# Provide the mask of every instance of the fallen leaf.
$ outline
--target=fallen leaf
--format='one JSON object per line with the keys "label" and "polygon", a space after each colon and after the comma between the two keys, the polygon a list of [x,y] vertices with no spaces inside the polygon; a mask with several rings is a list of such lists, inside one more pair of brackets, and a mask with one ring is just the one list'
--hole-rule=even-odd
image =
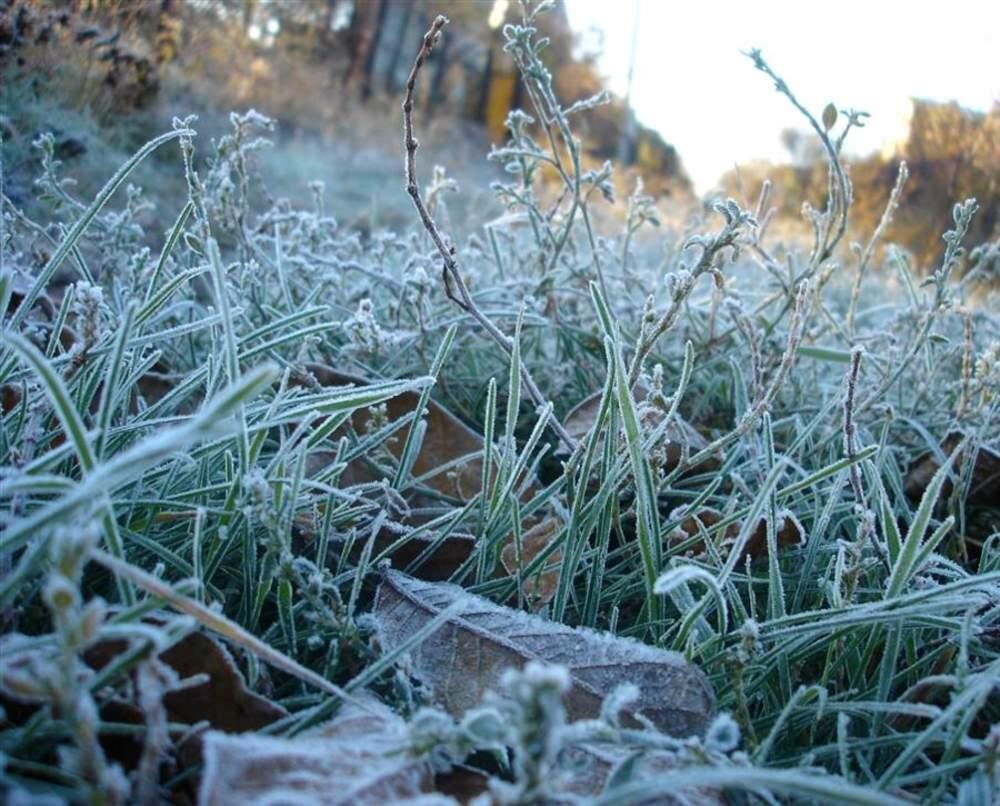
{"label": "fallen leaf", "polygon": [[[630,783],[666,774],[678,767],[675,756],[669,752],[614,745],[581,744],[568,749],[564,765],[573,767],[574,774],[568,778],[565,785],[568,792],[579,797],[595,797],[607,791],[608,783],[617,778],[616,784]],[[720,793],[715,791],[696,790],[684,792],[683,797],[676,798],[660,795],[638,801],[630,801],[629,806],[660,804],[670,806],[683,804],[693,806],[720,806],[725,803]]]}
{"label": "fallen leaf", "polygon": [[[420,484],[439,494],[464,502],[478,494],[481,484],[483,439],[435,401],[428,400],[425,418],[427,424],[424,438],[412,469],[413,477],[428,475]],[[434,532],[423,532],[406,541],[391,553],[390,558],[396,567],[407,567],[423,554],[426,558],[412,571],[427,579],[447,579],[468,559],[474,546],[474,539],[467,534],[453,533],[442,539]],[[324,386],[365,386],[369,382],[362,378],[339,372],[318,364],[309,364],[310,384]],[[380,480],[381,476],[363,457],[350,461],[340,477],[340,485],[344,487]],[[384,403],[388,422],[395,422],[415,410],[419,401],[418,393],[405,392]],[[353,413],[349,424],[336,429],[330,437],[335,440],[346,434],[349,426],[361,435],[374,414],[371,407],[362,407]],[[334,461],[335,451],[319,449],[312,451],[307,460],[306,475],[314,475]],[[385,526],[375,537],[372,556],[377,556],[399,540],[400,532]],[[405,501],[412,510],[441,507],[441,501],[409,489]],[[401,457],[409,425],[405,426],[382,444],[397,460]],[[416,526],[427,521],[430,516],[413,511],[402,514],[398,520],[405,526]],[[310,520],[296,522],[298,536],[308,540],[315,535],[316,525]],[[349,559],[356,563],[365,544],[364,540],[354,541]]]}
{"label": "fallen leaf", "polygon": [[[258,730],[288,715],[286,710],[247,688],[243,678],[225,647],[209,635],[194,631],[159,654],[159,660],[174,670],[179,679],[191,681],[183,689],[166,693],[162,699],[167,718],[174,727],[171,732],[176,743],[163,760],[168,767],[192,769],[201,762],[201,741],[206,725],[221,731],[250,732]],[[37,642],[16,633],[0,638],[0,710],[12,725],[24,725],[49,697],[25,676],[36,664],[52,662],[38,655]],[[142,733],[114,730],[115,725],[145,726],[146,716],[135,697],[135,685],[115,689],[130,694],[126,697],[109,689],[100,692],[97,704],[102,725],[98,738],[106,755],[129,772],[139,764],[144,740]],[[83,661],[98,672],[119,658],[130,647],[125,640],[101,640],[83,652]],[[185,732],[177,727],[184,724],[201,727]],[[162,623],[154,615],[146,620],[155,624]],[[202,676],[204,683],[189,679]]]}
{"label": "fallen leaf", "polygon": [[[427,425],[422,445],[412,468],[413,477],[426,476],[421,484],[440,494],[465,502],[479,494],[482,484],[482,437],[433,400],[428,400],[425,418]],[[472,535],[453,533],[442,539],[435,533],[421,533],[394,550],[389,557],[396,568],[406,568],[420,556],[425,554],[425,560],[412,571],[421,578],[431,580],[446,580],[468,560],[475,545]],[[311,363],[307,368],[321,386],[367,385],[367,380]],[[420,399],[417,393],[405,392],[385,402],[387,418],[390,423],[406,416],[416,409]],[[378,480],[379,476],[365,460],[359,458],[350,462],[341,477],[340,484],[347,486]],[[400,539],[400,532],[384,527],[376,537],[373,551],[376,556]],[[313,451],[306,471],[312,474],[334,460],[333,451]],[[411,490],[407,496],[407,504],[413,509],[424,507],[440,507],[440,501]],[[350,425],[361,434],[374,414],[369,406],[354,411]],[[407,425],[383,444],[398,461],[402,454]],[[418,525],[428,519],[415,511],[399,519],[405,525]],[[359,556],[365,541],[355,541],[350,558],[355,562]],[[333,433],[334,440],[346,433],[346,425]],[[314,527],[299,524],[301,532],[308,534]],[[527,498],[535,493],[530,485],[524,493]],[[512,545],[512,535],[507,544]]]}
{"label": "fallen leaf", "polygon": [[[677,414],[667,428],[660,447],[664,453],[666,461],[663,467],[668,471],[676,467],[686,453],[694,453],[708,446],[708,442],[697,430]],[[564,426],[570,435],[578,441],[584,440],[592,430],[600,413],[602,393],[595,393],[577,404],[567,415],[564,421]],[[654,416],[646,422],[649,427],[656,427],[662,420],[664,412],[659,412],[659,420]]]}
{"label": "fallen leaf", "polygon": [[[467,501],[479,493],[482,479],[482,438],[451,413],[432,400],[428,400],[425,417],[427,425],[422,445],[411,470],[415,477],[431,474],[421,484],[444,495]],[[368,385],[364,379],[338,372],[321,365],[311,364],[307,368],[322,386]],[[399,420],[415,410],[419,401],[419,393],[405,392],[385,402],[389,423]],[[351,462],[342,478],[347,485],[376,480],[371,468],[361,459]],[[408,425],[383,444],[397,460],[401,457]],[[357,433],[363,433],[366,422],[372,418],[372,409],[365,407],[354,412],[351,421]],[[346,428],[334,432],[334,439],[343,434]],[[439,470],[456,461],[456,465],[447,470]]]}
{"label": "fallen leaf", "polygon": [[[559,532],[562,522],[557,518],[550,516],[537,523],[522,533],[521,562],[520,569],[517,560],[517,548],[512,534],[501,552],[501,562],[508,573],[512,576],[517,575],[520,570],[528,567],[533,560],[550,545]],[[522,581],[522,591],[536,609],[542,607],[554,597],[558,584],[560,567],[562,560],[562,551],[554,551],[547,559],[544,566],[526,577]]]}
{"label": "fallen leaf", "polygon": [[702,735],[714,711],[714,696],[703,673],[676,653],[650,647],[633,640],[581,628],[571,628],[491,603],[452,584],[423,582],[387,568],[377,593],[374,611],[382,645],[388,651],[402,643],[447,608],[456,604],[457,612],[412,652],[416,675],[433,689],[435,697],[449,713],[457,716],[479,704],[487,690],[496,691],[503,670],[524,667],[530,660],[567,666],[572,682],[565,699],[569,719],[597,718],[604,698],[622,683],[633,682],[641,692],[634,706],[623,713],[625,723],[639,725],[634,712],[639,711],[662,731],[675,736]]}
{"label": "fallen leaf", "polygon": [[[422,579],[434,581],[447,579],[469,559],[475,546],[475,539],[472,535],[454,532],[442,538],[433,532],[425,532],[407,539],[405,543],[393,550],[389,556],[394,567],[407,570],[422,555],[426,554],[418,566],[412,567],[411,572]],[[371,556],[376,557],[400,539],[400,534],[383,526],[375,538]],[[348,557],[351,562],[357,563],[365,547],[365,540],[359,539],[353,542]],[[343,541],[339,535],[331,545],[337,545]]]}
{"label": "fallen leaf", "polygon": [[[970,444],[965,453],[957,462],[956,468],[961,469],[964,463],[968,461],[969,452],[975,448],[976,453],[971,482],[966,500],[968,504],[982,506],[1000,506],[1000,453],[980,442]],[[910,499],[919,500],[942,463],[934,453],[928,452],[916,459],[909,467],[904,480],[904,491]],[[942,442],[940,448],[943,455],[947,457],[951,455],[966,435],[959,432],[951,432]],[[950,480],[945,483],[943,494],[945,498],[950,495],[951,485]]]}
{"label": "fallen leaf", "polygon": [[[680,533],[671,537],[670,542],[676,545],[687,542],[692,538],[698,538],[703,534],[702,529],[709,531],[726,517],[720,511],[706,507],[693,514],[684,517],[678,528]],[[797,519],[786,516],[779,522],[776,536],[779,549],[800,545],[804,539],[804,533]],[[762,518],[758,522],[745,546],[744,553],[756,561],[767,557],[767,520]],[[717,549],[722,557],[726,557],[739,533],[741,526],[739,522],[734,522],[726,527],[721,540],[716,538]],[[703,554],[705,549],[703,542],[699,539],[687,551],[696,556]]]}
{"label": "fallen leaf", "polygon": [[[213,731],[204,736],[204,768],[198,801],[201,806],[224,806],[232,803],[255,804],[304,803],[328,806],[398,803],[422,797],[433,790],[433,775],[429,763],[408,757],[403,750],[406,740],[406,724],[387,707],[371,700],[366,712],[347,704],[336,719],[311,734],[289,739],[250,735],[235,736]],[[439,798],[437,802],[455,802]]]}
{"label": "fallen leaf", "polygon": [[446,772],[438,772],[435,776],[434,787],[436,791],[442,795],[448,796],[463,804],[471,803],[476,798],[488,791],[489,783],[489,777],[481,771],[460,765],[456,765]]}
{"label": "fallen leaf", "polygon": [[[50,693],[44,682],[49,675],[44,671],[56,662],[51,654],[39,644],[36,638],[12,632],[0,636],[0,732],[26,725],[44,703],[50,700]],[[99,744],[110,759],[120,764],[127,770],[135,769],[142,751],[142,738],[133,734],[105,730],[98,733]],[[135,704],[119,697],[113,696],[97,704],[102,725],[114,724],[144,725],[145,719],[140,708]]]}
{"label": "fallen leaf", "polygon": [[[247,688],[246,684],[227,649],[216,639],[202,632],[192,632],[159,655],[160,659],[176,671],[181,680],[201,674],[208,676],[204,683],[166,694],[164,704],[172,722],[191,724],[207,721],[214,729],[230,732],[241,732],[258,730],[286,716],[286,710]],[[112,661],[126,649],[123,641],[103,641],[86,651],[84,659],[91,667],[99,670]]]}

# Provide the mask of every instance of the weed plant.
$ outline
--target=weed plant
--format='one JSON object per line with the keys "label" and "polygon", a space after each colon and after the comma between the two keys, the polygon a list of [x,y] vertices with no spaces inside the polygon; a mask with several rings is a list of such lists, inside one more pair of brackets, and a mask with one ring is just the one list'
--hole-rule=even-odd
{"label": "weed plant", "polygon": [[[679,766],[653,779],[611,782],[602,802],[627,803],[690,787],[725,790],[738,800],[987,803],[1000,785],[1000,512],[996,499],[975,506],[967,497],[980,453],[996,448],[1000,381],[1000,319],[974,300],[978,263],[996,251],[962,242],[977,201],[957,202],[941,265],[917,268],[895,247],[843,245],[853,193],[842,145],[864,116],[832,108],[815,118],[756,50],[749,59],[802,114],[827,151],[830,189],[824,208],[803,210],[813,241],[807,252],[769,241],[767,189],[753,211],[725,199],[710,202],[668,251],[637,250],[636,233],[657,223],[654,203],[635,188],[620,235],[601,235],[593,227],[594,208],[614,202],[612,166],[586,167],[571,125],[602,97],[564,108],[555,96],[528,5],[523,22],[503,31],[531,105],[508,118],[509,140],[489,154],[510,176],[492,188],[508,215],[460,245],[448,240],[444,170],[421,187],[415,130],[422,112],[406,100],[408,188],[424,227],[362,236],[339,225],[324,209],[333,188],[314,185],[312,208],[251,207],[255,154],[272,122],[255,112],[232,116],[232,132],[200,160],[191,119],[141,147],[89,204],[74,200],[47,138],[37,196],[49,203],[49,219],[32,221],[4,196],[0,249],[2,526],[0,537],[0,765],[7,798],[50,796],[83,802],[171,799],[197,769],[173,777],[165,763],[187,728],[165,722],[162,697],[186,683],[165,673],[157,654],[194,629],[208,629],[228,642],[250,687],[289,711],[266,732],[294,736],[367,688],[407,715],[423,702],[402,650],[380,647],[368,614],[380,564],[407,541],[464,532],[476,547],[451,580],[500,603],[524,605],[523,581],[557,558],[558,578],[543,618],[604,630],[680,651],[708,674],[722,714],[704,739],[680,742],[650,730],[629,732],[628,741],[675,752]],[[504,744],[522,746],[492,790],[498,802],[541,802],[552,796],[543,773],[559,746],[575,740],[558,706],[559,670],[532,668],[506,682],[516,694]],[[483,489],[465,502],[436,494],[411,469],[426,432],[423,406],[432,398],[484,435]],[[130,186],[131,171],[152,153],[172,150],[189,192],[182,210],[156,209],[157,191]],[[422,710],[412,729],[421,753],[491,748],[502,732],[465,731]],[[559,523],[550,545],[510,577],[498,560],[505,540],[542,515]],[[99,736],[134,735],[143,741],[142,761],[129,774],[107,757]],[[683,416],[707,442],[667,460],[667,427]],[[596,391],[602,402],[583,440],[563,427],[568,410]],[[146,728],[102,716],[109,700],[132,697],[137,685]],[[923,453],[937,463],[916,498],[907,496],[908,468]],[[388,424],[378,406],[406,391],[420,396],[412,412]],[[88,649],[111,639],[126,648],[97,672],[86,661]],[[315,365],[366,378],[367,386],[324,386]],[[361,458],[377,469],[378,480],[351,483],[344,468]],[[432,500],[419,527],[403,517],[416,490]],[[752,563],[742,550],[763,521],[767,551]],[[445,24],[440,18],[426,37],[409,88]],[[777,541],[790,522],[803,537],[794,547]],[[885,213],[904,202],[905,169]],[[387,528],[395,546],[376,551],[373,536]],[[153,209],[162,232],[148,233],[139,220]],[[406,444],[401,459],[383,448],[393,438]],[[709,507],[721,516],[680,528]]]}

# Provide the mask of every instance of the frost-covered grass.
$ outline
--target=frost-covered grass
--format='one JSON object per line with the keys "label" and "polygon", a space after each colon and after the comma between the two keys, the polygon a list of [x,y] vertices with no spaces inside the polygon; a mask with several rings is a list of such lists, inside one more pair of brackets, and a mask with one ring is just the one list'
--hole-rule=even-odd
{"label": "frost-covered grass", "polygon": [[[510,116],[511,141],[491,154],[511,176],[493,189],[510,216],[459,243],[442,280],[442,256],[425,228],[362,235],[326,214],[337,187],[312,186],[313,206],[253,206],[255,155],[271,122],[256,113],[232,117],[233,131],[201,161],[191,120],[147,144],[91,202],[71,195],[47,142],[38,192],[50,206],[48,220],[32,221],[4,200],[0,355],[2,476],[0,738],[3,787],[87,801],[169,797],[199,774],[197,765],[173,775],[165,764],[185,730],[164,720],[161,693],[176,684],[154,656],[199,625],[227,640],[250,687],[290,712],[267,731],[292,736],[367,687],[407,717],[424,696],[402,653],[379,645],[370,611],[379,563],[408,541],[463,532],[476,538],[471,556],[453,569],[452,580],[499,603],[529,608],[525,585],[547,563],[557,563],[553,596],[538,612],[555,622],[604,630],[681,652],[708,675],[723,717],[712,736],[673,747],[678,768],[652,778],[620,781],[603,799],[623,803],[684,786],[725,788],[736,797],[980,803],[1000,784],[1000,513],[996,501],[969,501],[978,455],[997,448],[1000,322],[976,273],[996,252],[961,241],[977,203],[959,202],[940,265],[914,268],[900,249],[843,244],[852,193],[839,150],[857,115],[803,112],[828,151],[831,191],[822,210],[807,209],[813,244],[803,251],[768,239],[766,195],[753,211],[720,200],[682,231],[635,243],[656,221],[655,205],[636,188],[620,234],[598,233],[593,211],[610,200],[613,168],[584,166],[570,127],[588,106],[560,107],[528,25],[506,31],[534,108]],[[484,436],[482,488],[445,496],[412,471],[427,432],[418,406],[391,426],[379,405],[405,392],[430,397]],[[158,192],[128,185],[131,170],[151,154],[172,151],[189,193],[183,209],[154,209],[156,227],[141,226]],[[495,797],[537,799],[549,756],[533,760],[523,752],[489,770],[509,782]],[[508,575],[500,549],[542,517],[557,523],[547,549]],[[417,196],[447,237],[448,175],[423,172]],[[143,742],[143,762],[127,775],[97,739],[105,734],[134,735]],[[592,427],[579,440],[562,425],[571,407],[596,392],[602,396]],[[149,730],[101,715],[115,697],[140,702]],[[125,648],[96,675],[84,661],[87,649],[114,638]],[[369,379],[367,387],[325,386],[316,378],[316,364]],[[422,753],[438,753],[442,727],[426,741],[427,711],[413,725]],[[682,416],[705,440],[678,444],[670,425]],[[910,463],[929,452],[940,468],[914,484]],[[763,548],[752,562],[743,553],[763,521]],[[798,103],[757,52],[752,62]],[[372,477],[359,480],[344,470],[364,459]],[[388,529],[396,545],[376,551],[373,537]],[[421,492],[419,520],[407,501]]]}

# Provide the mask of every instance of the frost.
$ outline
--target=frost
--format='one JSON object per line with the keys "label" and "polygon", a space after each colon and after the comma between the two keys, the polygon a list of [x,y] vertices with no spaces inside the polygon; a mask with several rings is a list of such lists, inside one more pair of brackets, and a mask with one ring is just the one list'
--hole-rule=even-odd
{"label": "frost", "polygon": [[437,699],[451,714],[459,714],[476,705],[487,692],[500,690],[505,669],[526,667],[532,661],[567,667],[570,685],[566,700],[571,719],[598,717],[605,697],[626,681],[636,685],[641,696],[622,713],[626,722],[634,721],[636,712],[642,713],[666,732],[682,736],[702,733],[710,720],[715,700],[702,673],[677,653],[657,649],[633,640],[581,628],[571,628],[493,604],[454,585],[425,583],[391,570],[386,572],[377,596],[375,609],[381,643],[390,648],[400,643],[444,609],[455,605],[458,613],[413,652],[415,673],[433,688]]}

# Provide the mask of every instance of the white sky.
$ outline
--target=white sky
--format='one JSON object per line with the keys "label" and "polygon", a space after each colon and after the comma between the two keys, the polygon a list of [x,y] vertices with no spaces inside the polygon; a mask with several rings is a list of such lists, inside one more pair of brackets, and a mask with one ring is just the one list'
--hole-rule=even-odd
{"label": "white sky", "polygon": [[600,64],[614,91],[625,94],[635,10],[638,5],[639,25],[632,103],[641,122],[660,131],[678,150],[686,170],[700,193],[709,189],[732,164],[759,158],[783,161],[789,156],[779,140],[783,128],[805,128],[803,119],[741,52],[755,46],[817,118],[826,102],[871,112],[867,127],[848,138],[855,154],[873,151],[904,136],[909,97],[957,101],[967,107],[986,111],[1000,96],[1000,0],[833,0],[823,3],[786,0],[565,0],[573,29],[582,33],[593,27],[603,32],[603,55]]}

